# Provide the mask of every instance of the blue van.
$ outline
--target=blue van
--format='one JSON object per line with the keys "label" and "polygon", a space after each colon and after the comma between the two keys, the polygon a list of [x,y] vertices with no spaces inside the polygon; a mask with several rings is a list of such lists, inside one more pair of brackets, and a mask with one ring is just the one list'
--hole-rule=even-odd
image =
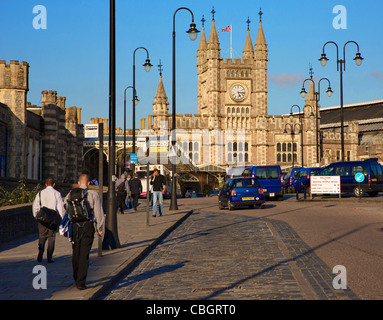
{"label": "blue van", "polygon": [[304,187],[309,188],[310,186],[310,177],[314,175],[318,175],[322,170],[324,168],[318,167],[312,167],[310,168],[300,168],[295,172],[294,173],[292,179],[292,188],[293,192],[304,192]]}
{"label": "blue van", "polygon": [[[364,196],[366,192],[369,196],[373,197],[383,190],[383,171],[376,157],[362,161],[347,161],[332,163],[326,167],[316,175],[326,175],[324,176],[335,175],[340,176],[341,184],[341,193],[353,193],[357,197]],[[359,184],[355,179],[355,173],[361,172],[364,174],[365,178],[363,182]]]}
{"label": "blue van", "polygon": [[302,168],[292,168],[290,172],[286,173],[287,174],[283,177],[283,181],[282,192],[285,194],[291,193],[293,189],[292,181],[293,183],[293,176],[295,172],[300,170]]}
{"label": "blue van", "polygon": [[271,166],[250,166],[245,169],[242,174],[243,177],[249,177],[256,178],[259,182],[262,188],[263,188],[264,194],[266,198],[272,198],[280,200],[283,200],[282,185],[283,187],[283,174],[279,165],[273,165]]}
{"label": "blue van", "polygon": [[229,176],[231,179],[235,178],[242,177],[242,174],[244,170],[247,167],[243,166],[236,166],[238,167],[233,167],[230,169],[230,173]]}

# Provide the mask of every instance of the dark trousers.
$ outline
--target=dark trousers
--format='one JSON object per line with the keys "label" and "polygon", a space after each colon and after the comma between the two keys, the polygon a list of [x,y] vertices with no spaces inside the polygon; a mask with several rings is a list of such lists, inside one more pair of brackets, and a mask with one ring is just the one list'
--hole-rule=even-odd
{"label": "dark trousers", "polygon": [[117,208],[121,210],[120,211],[123,215],[125,206],[125,201],[127,194],[126,192],[122,193],[117,193]]}
{"label": "dark trousers", "polygon": [[139,197],[140,194],[132,194],[133,202],[133,208],[136,209],[138,205],[138,201]]}
{"label": "dark trousers", "polygon": [[40,223],[38,223],[39,239],[38,245],[39,255],[43,256],[46,241],[48,240],[47,257],[48,261],[52,260],[52,258],[55,246],[55,242],[56,232],[55,230],[51,230],[46,227]]}
{"label": "dark trousers", "polygon": [[73,253],[72,260],[73,272],[73,276],[77,286],[81,286],[85,285],[88,270],[89,262],[89,254],[93,243],[95,230],[94,227],[93,222],[89,221],[85,222],[78,223],[72,223],[73,237],[74,244],[72,244]]}

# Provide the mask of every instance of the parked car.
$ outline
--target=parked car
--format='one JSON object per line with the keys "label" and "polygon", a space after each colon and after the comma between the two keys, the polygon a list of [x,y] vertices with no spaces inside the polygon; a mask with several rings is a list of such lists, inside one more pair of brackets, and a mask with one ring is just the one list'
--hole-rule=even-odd
{"label": "parked car", "polygon": [[280,200],[283,200],[282,186],[283,184],[283,175],[281,169],[279,165],[274,165],[270,166],[250,166],[245,169],[242,174],[243,177],[252,177],[257,179],[263,189],[264,194],[266,198],[272,198]]}
{"label": "parked car", "polygon": [[304,192],[305,187],[307,192],[309,194],[308,189],[310,186],[310,176],[315,175],[322,171],[323,168],[319,167],[314,167],[310,168],[300,168],[296,171],[294,173],[292,179],[292,192],[296,192],[296,191],[300,192]]}
{"label": "parked car", "polygon": [[233,210],[236,206],[249,206],[250,208],[254,208],[254,205],[258,205],[262,210],[265,206],[265,199],[262,188],[260,184],[256,178],[238,178],[234,179],[228,179],[225,183],[223,187],[220,191],[218,198],[218,204],[220,210],[227,206],[229,210]]}
{"label": "parked car", "polygon": [[219,190],[212,190],[210,191],[209,191],[208,195],[209,197],[218,196],[219,194]]}
{"label": "parked car", "polygon": [[[330,175],[340,176],[341,184],[341,193],[353,193],[355,197],[364,196],[366,192],[369,196],[373,197],[383,190],[383,172],[382,168],[379,164],[377,158],[371,158],[363,161],[346,161],[333,163],[324,168],[317,174],[319,175],[332,176]],[[365,177],[364,181],[360,183],[355,181],[355,173],[362,172]]]}
{"label": "parked car", "polygon": [[282,191],[284,194],[291,193],[292,191],[292,184],[294,171],[295,172],[300,170],[300,168],[292,168],[290,172],[286,173],[286,174],[283,178],[283,182]]}

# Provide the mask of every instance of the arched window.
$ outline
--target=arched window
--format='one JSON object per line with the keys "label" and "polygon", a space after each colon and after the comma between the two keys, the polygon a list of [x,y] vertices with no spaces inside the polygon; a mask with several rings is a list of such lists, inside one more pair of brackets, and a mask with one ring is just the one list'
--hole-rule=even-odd
{"label": "arched window", "polygon": [[243,107],[241,110],[242,115],[243,113],[244,115],[245,110]]}
{"label": "arched window", "polygon": [[232,153],[228,153],[228,159],[227,159],[229,163],[232,163]]}
{"label": "arched window", "polygon": [[291,162],[292,158],[292,154],[290,152],[288,155],[288,162]]}
{"label": "arched window", "polygon": [[248,153],[245,153],[245,162],[246,162],[250,161],[248,159]]}
{"label": "arched window", "polygon": [[248,144],[246,141],[244,145],[245,147],[245,151],[248,151]]}
{"label": "arched window", "polygon": [[229,115],[230,111],[230,108],[227,108],[227,112]]}
{"label": "arched window", "polygon": [[241,153],[239,153],[239,160],[237,161],[242,162],[243,162],[243,154]]}
{"label": "arched window", "polygon": [[282,151],[285,152],[286,152],[286,143],[283,143],[282,146]]}
{"label": "arched window", "polygon": [[238,146],[238,151],[243,151],[243,144],[241,141]]}
{"label": "arched window", "polygon": [[242,70],[241,75],[241,77],[244,77],[244,72]]}
{"label": "arched window", "polygon": [[249,108],[246,108],[246,114],[249,114]]}
{"label": "arched window", "polygon": [[277,155],[277,162],[280,163],[281,161],[281,155],[279,152]]}
{"label": "arched window", "polygon": [[282,157],[282,162],[287,162],[286,159],[286,154],[284,153]]}
{"label": "arched window", "polygon": [[293,154],[294,162],[297,162],[297,154],[295,153]]}
{"label": "arched window", "polygon": [[192,150],[196,151],[199,151],[199,144],[200,143],[196,142],[194,144],[194,149]]}
{"label": "arched window", "polygon": [[187,144],[185,141],[183,144],[183,151],[186,152],[187,150]]}
{"label": "arched window", "polygon": [[277,152],[281,152],[281,143],[278,143],[277,146]]}
{"label": "arched window", "polygon": [[237,110],[237,114],[241,113],[240,112],[240,108],[238,106]]}
{"label": "arched window", "polygon": [[297,152],[297,145],[295,142],[293,145],[293,152]]}
{"label": "arched window", "polygon": [[233,151],[237,151],[237,144],[235,141],[233,144]]}
{"label": "arched window", "polygon": [[232,77],[234,77],[234,71],[232,71],[231,74]]}
{"label": "arched window", "polygon": [[189,151],[192,151],[193,149],[193,143],[191,142],[189,142]]}
{"label": "arched window", "polygon": [[288,152],[289,152],[293,151],[291,149],[292,146],[290,142],[288,145]]}
{"label": "arched window", "polygon": [[193,159],[193,155],[190,151],[189,156],[189,157],[192,161]]}
{"label": "arched window", "polygon": [[196,151],[196,153],[194,153],[194,161],[195,163],[199,163],[199,155]]}
{"label": "arched window", "polygon": [[229,142],[228,145],[228,150],[229,152],[233,151],[232,148],[232,142]]}
{"label": "arched window", "polygon": [[233,106],[232,111],[233,115],[235,112],[235,108]]}
{"label": "arched window", "polygon": [[246,78],[247,77],[248,77],[249,74],[247,70],[245,73]]}

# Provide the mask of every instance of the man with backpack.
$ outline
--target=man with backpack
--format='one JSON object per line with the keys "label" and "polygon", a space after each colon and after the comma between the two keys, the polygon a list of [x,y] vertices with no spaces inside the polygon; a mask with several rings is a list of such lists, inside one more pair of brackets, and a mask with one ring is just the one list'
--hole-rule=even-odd
{"label": "man with backpack", "polygon": [[89,254],[94,240],[95,226],[99,236],[103,236],[103,228],[105,219],[101,201],[97,192],[93,190],[88,189],[89,181],[89,176],[86,174],[81,174],[78,180],[79,188],[72,189],[64,199],[64,207],[72,228],[72,245],[73,253],[72,257],[73,275],[77,288],[81,290],[87,289],[85,285],[89,263]]}
{"label": "man with backpack", "polygon": [[128,181],[125,174],[122,174],[120,179],[117,180],[115,184],[115,188],[117,200],[117,208],[119,208],[121,214],[124,214],[125,202],[127,197],[128,197],[130,190],[129,186]]}

